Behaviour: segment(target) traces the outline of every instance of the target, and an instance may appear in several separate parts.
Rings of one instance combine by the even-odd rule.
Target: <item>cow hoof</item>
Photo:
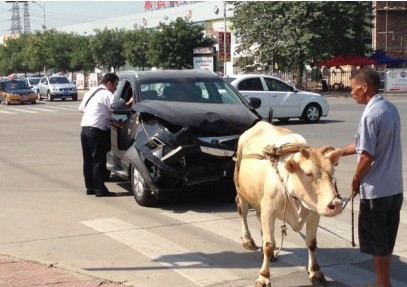
[[[327,281],[322,273],[318,274],[320,275],[314,275],[314,276],[310,278],[310,280],[313,286],[318,287],[323,287],[328,285],[328,281]]]
[[[256,280],[255,285],[255,287],[271,287],[271,283],[270,282],[266,283],[262,282],[263,281]]]
[[[244,242],[242,244],[244,248],[250,250],[254,251],[258,250],[258,248],[254,241],[252,240]]]

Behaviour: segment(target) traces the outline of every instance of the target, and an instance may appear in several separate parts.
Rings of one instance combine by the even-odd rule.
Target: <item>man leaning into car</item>
[[[113,73],[106,73],[103,77],[100,85],[95,89],[90,90],[85,94],[78,110],[83,113],[81,124],[81,140],[83,156],[83,171],[87,195],[95,195],[98,197],[115,196],[116,194],[108,191],[105,185],[106,175],[106,154],[110,148],[110,139],[109,124],[111,124],[111,114],[110,107],[114,97],[113,93],[116,89],[119,78]]]

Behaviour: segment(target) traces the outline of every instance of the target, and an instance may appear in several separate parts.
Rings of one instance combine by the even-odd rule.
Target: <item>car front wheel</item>
[[[302,119],[307,122],[310,123],[314,123],[318,122],[321,116],[321,108],[316,104],[310,104],[306,106],[303,112]]]
[[[157,201],[157,198],[153,195],[151,193],[151,189],[147,187],[147,186],[142,176],[138,170],[133,166],[132,165],[131,172],[131,179],[132,191],[135,199],[138,204],[142,206],[150,206],[154,205]]]
[[[48,91],[47,94],[47,98],[49,101],[53,101],[54,99],[53,95],[49,92],[51,91]]]

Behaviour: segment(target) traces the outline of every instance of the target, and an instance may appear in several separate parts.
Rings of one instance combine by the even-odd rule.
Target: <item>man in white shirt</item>
[[[108,191],[105,185],[106,175],[106,154],[110,148],[110,131],[109,127],[111,119],[110,105],[112,104],[114,96],[113,93],[116,89],[119,78],[113,73],[106,73],[103,77],[100,85],[95,89],[89,91],[85,94],[78,110],[83,113],[81,124],[82,129],[81,134],[81,140],[83,156],[83,171],[87,195],[96,195],[97,197],[114,196],[117,194]]]

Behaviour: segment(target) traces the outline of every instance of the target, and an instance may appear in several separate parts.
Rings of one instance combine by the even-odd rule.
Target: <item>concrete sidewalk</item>
[[[10,256],[0,255],[0,287],[131,287],[120,283],[116,283],[106,280],[100,279],[90,276],[58,268],[51,265],[47,265],[36,262],[9,257]]]

